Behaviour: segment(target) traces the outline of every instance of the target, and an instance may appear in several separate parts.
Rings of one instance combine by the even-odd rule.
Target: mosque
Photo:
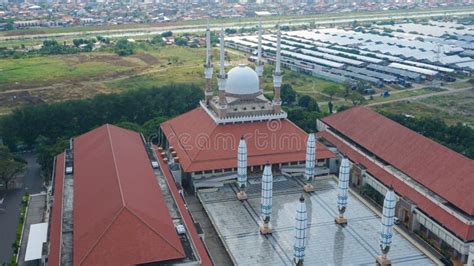
[[[260,176],[267,161],[272,165],[272,171],[277,173],[300,174],[304,173],[305,153],[307,134],[287,118],[287,114],[281,107],[282,103],[280,92],[282,81],[280,46],[280,32],[278,38],[275,68],[273,74],[273,83],[274,91],[272,100],[267,99],[263,93],[262,77],[264,68],[262,58],[261,29],[259,33],[258,57],[255,70],[243,64],[235,67],[226,73],[224,66],[224,31],[220,37],[220,60],[218,78],[218,93],[214,96],[211,82],[213,75],[213,66],[211,62],[210,32],[208,28],[207,39],[206,60],[204,66],[204,75],[206,80],[205,97],[197,108],[161,124],[159,139],[160,152],[166,154],[174,174],[179,183],[197,188],[220,186],[223,181],[237,179],[236,161],[238,144],[241,138],[245,139],[248,152],[248,175]],[[337,168],[335,154],[318,141],[315,146],[316,160],[316,174],[326,174]]]

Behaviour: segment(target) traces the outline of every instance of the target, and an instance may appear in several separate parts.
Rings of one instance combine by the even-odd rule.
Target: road
[[[421,95],[410,96],[402,98],[380,102],[375,103],[367,104],[367,106],[374,106],[386,104],[391,103],[406,101],[410,101],[422,99],[434,96],[446,95],[448,94],[457,93],[465,91],[472,90],[472,88],[464,88],[462,89],[449,89],[445,91],[437,92],[430,93]]]
[[[16,237],[16,228],[19,221],[20,207],[22,195],[26,192],[33,194],[40,192],[42,189],[42,181],[40,177],[40,167],[36,160],[34,153],[29,152],[21,155],[27,162],[27,171],[24,180],[24,189],[17,189],[6,192],[0,192],[0,203],[3,200],[2,204],[0,204],[0,264],[2,264],[9,261],[12,255],[12,245]]]
[[[350,23],[356,20],[359,22],[377,21],[391,19],[397,20],[411,18],[424,18],[449,15],[452,16],[461,16],[474,14],[474,10],[467,8],[463,10],[423,10],[410,12],[402,11],[397,14],[393,13],[389,14],[378,13],[372,14],[358,14],[348,13],[342,16],[338,13],[333,16],[326,16],[322,18],[317,15],[308,17],[287,19],[284,21],[291,21],[290,25],[298,25],[312,23],[317,25],[338,24]],[[8,36],[0,36],[0,41],[15,40],[36,39],[53,38],[70,37],[78,38],[78,36],[91,35],[91,36],[100,35],[104,37],[114,38],[119,37],[127,37],[153,35],[160,34],[165,31],[172,31],[177,33],[182,32],[198,32],[206,30],[206,25],[200,24],[195,25],[184,25],[164,26],[146,27],[127,29],[120,29],[98,30],[60,33],[20,35]],[[255,26],[257,19],[253,21],[231,22],[215,23],[210,25],[212,30],[218,30],[222,27],[231,28],[235,28],[245,26]],[[282,23],[281,18],[261,21],[264,27],[271,28],[278,24]]]

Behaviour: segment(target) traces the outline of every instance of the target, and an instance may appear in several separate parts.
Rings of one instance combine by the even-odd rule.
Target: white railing
[[[474,225],[474,221],[460,214],[449,207],[445,205],[441,202],[435,197],[431,195],[428,189],[421,185],[417,183],[413,179],[405,175],[403,176],[398,173],[394,172],[391,168],[381,163],[375,159],[367,155],[356,147],[344,139],[340,137],[336,134],[329,130],[326,131],[346,145],[366,158],[375,164],[379,167],[386,171],[399,180],[419,193],[439,207],[465,224],[469,226]],[[407,177],[411,180],[406,180]]]
[[[416,220],[434,234],[460,253],[463,254],[469,254],[469,245],[463,242],[450,232],[435,222],[419,210],[415,209],[416,216]]]
[[[287,117],[287,113],[283,111],[281,113],[277,114],[258,115],[242,116],[237,117],[221,118],[216,117],[216,115],[210,110],[209,109],[203,101],[201,101],[200,104],[201,106],[206,112],[213,120],[216,124],[230,124],[248,122],[266,121],[271,120],[277,120],[286,119]]]

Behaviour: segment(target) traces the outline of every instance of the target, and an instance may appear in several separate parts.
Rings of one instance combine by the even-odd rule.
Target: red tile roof
[[[193,110],[161,124],[161,127],[169,142],[176,150],[183,168],[185,172],[230,168],[235,168],[237,163],[237,148],[241,135],[245,136],[248,152],[248,165],[263,165],[268,161],[272,163],[282,163],[294,161],[304,161],[306,145],[307,133],[287,119],[248,123],[217,125],[202,108],[199,107]],[[321,143],[317,143],[316,148],[317,159],[331,158],[336,156]]]
[[[163,261],[184,258],[185,253],[173,224],[161,191],[158,185],[140,135],[135,132],[109,125],[104,125],[74,139],[74,184],[73,217],[74,221],[73,248],[73,264],[78,265],[128,265]]]
[[[203,240],[199,236],[197,230],[195,226],[192,218],[187,208],[184,200],[178,191],[176,184],[168,166],[168,164],[164,162],[161,156],[154,154],[158,159],[161,169],[165,177],[173,198],[177,206],[183,220],[188,233],[195,248],[199,256],[199,261],[202,266],[209,266],[213,265],[210,257],[204,245]],[[154,150],[156,151],[158,147],[154,146]]]
[[[416,204],[424,213],[433,218],[439,223],[447,228],[456,235],[466,241],[474,239],[474,225],[469,226],[450,214],[414,189],[368,159],[364,156],[353,149],[327,131],[318,132],[318,135],[334,145],[352,161],[364,166],[370,174],[386,185],[392,185],[397,193],[400,195],[408,198]]]
[[[365,107],[357,107],[326,117],[322,121],[396,168],[431,190],[469,215],[474,215],[474,167],[474,161],[409,129]]]
[[[48,264],[53,265],[60,265],[60,252],[62,229],[62,209],[63,189],[65,158],[65,154],[63,153],[56,157],[55,167],[54,184],[54,193],[52,210],[50,223],[49,234],[50,250],[48,258]]]

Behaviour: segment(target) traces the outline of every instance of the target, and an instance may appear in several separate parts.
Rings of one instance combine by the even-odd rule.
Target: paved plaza
[[[236,199],[237,186],[229,183],[215,192],[200,192],[199,196],[203,205],[235,263],[239,265],[290,265],[293,258],[293,245],[295,220],[295,213],[298,200],[302,193],[303,182],[298,179],[279,176],[274,178],[273,191],[273,209],[272,220],[273,234],[264,236],[259,234],[261,184],[259,179],[251,179],[247,189],[248,201],[242,203]],[[380,255],[379,239],[380,225],[380,219],[376,214],[350,193],[349,202],[345,215],[348,219],[348,225],[344,228],[334,223],[334,218],[338,213],[336,204],[337,192],[337,182],[331,177],[316,180],[316,191],[309,195],[305,193],[308,215],[309,237],[306,250],[305,265],[374,265],[376,256]],[[395,230],[389,257],[394,265],[428,265],[435,263]]]

